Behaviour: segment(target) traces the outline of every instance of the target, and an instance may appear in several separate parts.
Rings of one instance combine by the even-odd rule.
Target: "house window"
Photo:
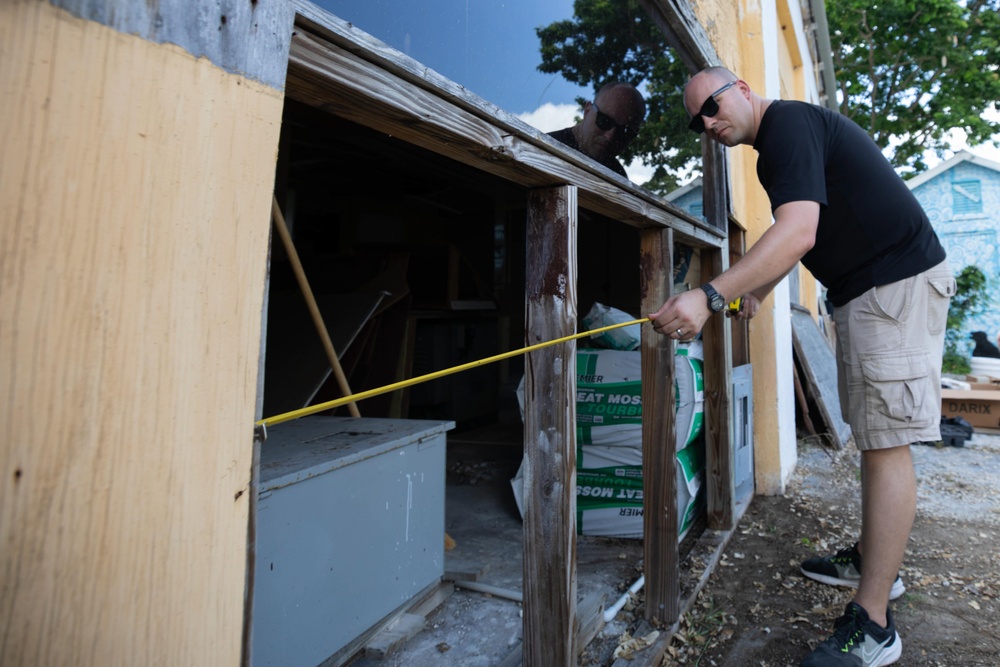
[[[957,181],[952,183],[953,205],[953,215],[974,214],[982,212],[981,181],[977,180],[971,180],[967,181]]]

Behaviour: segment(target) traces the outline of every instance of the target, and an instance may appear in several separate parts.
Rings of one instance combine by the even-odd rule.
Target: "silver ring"
[[[680,336],[682,335],[682,331],[681,329],[677,329],[676,332],[677,335]]]

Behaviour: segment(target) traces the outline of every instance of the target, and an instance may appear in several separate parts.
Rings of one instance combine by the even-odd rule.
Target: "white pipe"
[[[620,610],[626,604],[630,597],[639,591],[644,586],[644,575],[641,575],[629,589],[619,599],[614,605],[605,610],[604,615],[604,622],[608,623],[612,621]]]
[[[518,591],[513,591],[482,583],[470,581],[453,581],[454,585],[471,590],[485,593],[523,603],[523,594]],[[608,623],[612,621],[631,596],[637,593],[644,585],[644,575],[641,575],[617,601],[614,605],[604,611],[604,622]]]
[[[519,591],[513,591],[482,583],[470,581],[453,581],[454,585],[471,590],[490,594],[495,596],[512,600],[518,602],[523,603],[523,593]]]

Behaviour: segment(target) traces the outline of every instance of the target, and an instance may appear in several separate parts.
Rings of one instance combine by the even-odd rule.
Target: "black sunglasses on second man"
[[[592,105],[596,112],[595,122],[598,128],[602,131],[616,130],[616,135],[620,131],[625,141],[631,141],[638,133],[638,129],[628,124],[621,124],[600,110],[595,102],[591,102]]]
[[[692,117],[689,124],[689,129],[699,134],[705,132],[705,127],[703,117],[714,117],[719,111],[719,106],[716,98],[738,82],[734,80],[728,83],[714,92],[710,94],[703,104],[699,112]]]

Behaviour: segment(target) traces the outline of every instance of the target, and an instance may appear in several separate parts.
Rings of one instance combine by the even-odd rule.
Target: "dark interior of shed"
[[[280,139],[275,198],[353,394],[370,390],[524,347],[526,224],[529,190],[409,143],[287,98]],[[368,418],[450,420],[457,426],[447,434],[446,574],[467,568],[477,577],[488,570],[488,583],[517,591],[522,584],[521,521],[512,486],[524,449],[523,424],[516,391],[524,371],[524,357],[519,355],[357,402],[361,416]],[[285,246],[275,233],[272,239],[266,311],[263,418],[342,397]],[[634,318],[640,318],[639,230],[581,209],[577,229],[577,313],[580,323],[595,303],[619,309]],[[611,593],[608,603],[641,572],[642,541],[581,531],[577,563],[580,596]],[[682,557],[690,552],[706,524],[700,500],[697,517],[679,546]],[[441,631],[411,642],[415,649],[466,629],[435,621]],[[516,631],[522,622],[516,608],[491,613]],[[685,268],[697,263],[697,253],[679,253]],[[346,405],[320,414],[348,416]],[[696,585],[697,576],[688,576],[681,587],[687,590]],[[442,613],[440,618],[465,618],[469,612],[464,606],[462,614]],[[705,449],[702,435],[689,451]],[[590,347],[588,338],[580,338],[576,347]]]
[[[297,252],[352,391],[357,393],[524,347],[524,254],[527,190],[495,176],[289,99],[283,120],[275,193],[290,229]],[[521,420],[515,392],[523,371],[523,357],[517,356],[364,400],[358,404],[362,416],[455,420],[455,437],[464,433],[500,444],[521,444]],[[270,265],[264,403],[265,417],[341,397],[285,250],[275,236]],[[638,230],[583,210],[578,223],[578,315],[581,319],[595,303],[615,307],[637,318],[639,306]],[[327,414],[347,415],[345,406]]]

